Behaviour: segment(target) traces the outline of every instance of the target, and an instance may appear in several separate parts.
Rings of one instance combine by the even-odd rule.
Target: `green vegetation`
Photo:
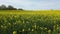
[[[0,10],[24,10],[20,8],[18,9],[10,5],[8,5],[8,7],[4,5],[1,5],[0,8]]]
[[[45,11],[47,10],[42,11],[38,12],[40,11],[35,12],[37,11],[29,11],[25,10],[27,11],[14,10],[0,10],[0,34],[60,34],[60,10],[52,10],[54,11],[49,10]]]

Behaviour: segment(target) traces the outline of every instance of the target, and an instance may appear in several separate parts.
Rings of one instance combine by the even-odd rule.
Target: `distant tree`
[[[14,8],[14,7],[10,5],[6,8],[9,10],[17,10],[17,8]]]
[[[24,10],[20,8],[19,8],[18,10]]]
[[[0,10],[6,10],[7,7],[5,5],[1,5],[0,8]]]
[[[0,8],[0,10],[24,10],[20,8],[18,9],[10,5],[9,4],[7,8],[5,5],[1,5]]]

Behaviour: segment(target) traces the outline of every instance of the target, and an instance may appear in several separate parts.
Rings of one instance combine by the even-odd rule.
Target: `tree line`
[[[24,10],[21,8],[18,9],[10,5],[8,5],[8,7],[4,5],[1,5],[0,8],[0,10]]]

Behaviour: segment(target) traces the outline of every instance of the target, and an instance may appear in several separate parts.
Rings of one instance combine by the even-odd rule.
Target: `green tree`
[[[5,5],[1,5],[0,8],[0,10],[6,10],[7,7]]]
[[[18,8],[14,8],[14,7],[10,5],[6,8],[9,10],[16,10]]]

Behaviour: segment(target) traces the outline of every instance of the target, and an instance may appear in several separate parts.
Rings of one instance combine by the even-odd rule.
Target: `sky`
[[[11,5],[17,8],[21,8],[27,10],[39,10],[52,9],[60,9],[60,0],[0,0],[0,5],[5,4],[3,5],[9,6],[7,5]]]

